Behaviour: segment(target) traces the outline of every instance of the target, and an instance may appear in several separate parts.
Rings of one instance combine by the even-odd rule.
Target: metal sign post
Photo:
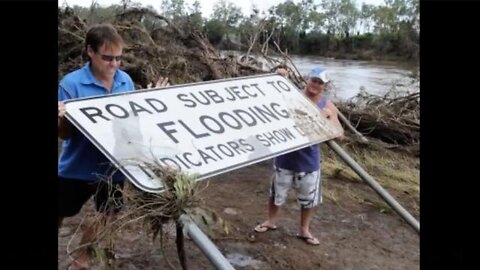
[[[335,142],[331,140],[326,142],[329,147],[346,162],[348,166],[352,168],[362,179],[366,181],[369,186],[377,192],[380,196],[387,203],[411,226],[420,234],[420,225],[418,221],[407,211],[386,191],[357,163],[353,159]]]
[[[337,109],[338,116],[340,121],[345,124],[346,127],[357,136],[358,136],[363,143],[368,143],[368,139],[354,127],[352,125],[349,120],[345,117],[341,111]]]
[[[182,215],[179,219],[183,226],[184,230],[207,257],[210,261],[217,269],[222,270],[232,270],[234,269],[229,262],[212,242],[188,216]]]

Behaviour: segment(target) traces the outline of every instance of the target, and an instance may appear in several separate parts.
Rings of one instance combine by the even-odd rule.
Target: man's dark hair
[[[109,45],[122,46],[125,44],[122,38],[112,24],[105,23],[103,24],[96,24],[90,27],[87,33],[85,43],[85,53],[87,50],[88,46],[90,46],[94,52],[98,52],[100,47],[105,44]]]

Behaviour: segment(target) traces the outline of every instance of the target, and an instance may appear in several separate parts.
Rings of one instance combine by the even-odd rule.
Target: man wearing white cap
[[[310,233],[309,226],[313,211],[313,207],[322,202],[321,190],[320,157],[319,145],[313,145],[287,154],[276,157],[274,161],[274,170],[271,184],[269,201],[268,206],[268,217],[266,221],[256,226],[254,230],[260,233],[277,229],[275,223],[279,208],[285,202],[289,188],[293,187],[296,192],[297,200],[301,207],[301,213],[300,228],[296,237],[311,245],[320,245],[319,240]],[[309,72],[307,83],[304,90],[305,95],[318,106],[322,113],[336,125],[340,125],[337,115],[337,109],[332,102],[322,95],[326,85],[329,81],[326,71],[323,67],[316,67]],[[276,72],[285,76],[288,72],[284,69],[280,69]]]

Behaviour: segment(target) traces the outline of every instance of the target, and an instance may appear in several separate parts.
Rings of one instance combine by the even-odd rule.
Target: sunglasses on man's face
[[[117,56],[107,55],[103,55],[102,53],[101,58],[101,59],[108,62],[113,62],[111,61],[116,60],[118,62],[122,60],[122,55]]]

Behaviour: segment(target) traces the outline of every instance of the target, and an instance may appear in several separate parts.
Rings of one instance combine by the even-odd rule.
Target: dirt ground
[[[310,246],[295,237],[299,222],[299,209],[293,193],[289,193],[289,198],[279,213],[278,230],[264,233],[253,233],[253,227],[258,223],[263,222],[266,216],[266,206],[270,177],[271,160],[260,163],[210,179],[208,188],[202,193],[208,207],[214,210],[230,224],[230,235],[218,234],[211,239],[236,269],[354,269],[358,270],[389,269],[419,269],[420,250],[419,245],[419,234],[415,231],[393,211],[384,211],[367,202],[378,200],[378,196],[366,183],[327,178],[323,178],[323,203],[316,209],[311,225],[311,231],[322,243],[318,246]],[[165,245],[165,255],[161,254],[159,241],[152,242],[151,237],[145,234],[140,224],[133,224],[118,235],[115,242],[116,269],[170,269],[165,261],[164,255],[177,269],[181,269],[176,253],[174,224],[170,224]],[[90,201],[76,217],[66,219],[58,239],[58,269],[66,269],[70,260],[66,253],[67,244],[71,242],[70,250],[74,248],[78,238],[73,236],[77,227],[85,216],[93,215],[93,205]],[[185,243],[188,269],[215,269],[194,243],[187,239]],[[405,193],[387,189],[395,199],[418,219],[418,200]],[[98,263],[94,263],[93,269],[102,269]],[[364,203],[359,203],[358,198],[362,198]],[[335,196],[325,196],[326,192]]]

